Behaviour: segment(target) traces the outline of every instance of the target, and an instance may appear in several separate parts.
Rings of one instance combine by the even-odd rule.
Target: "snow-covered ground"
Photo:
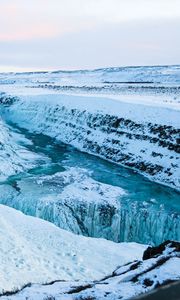
[[[139,295],[152,291],[156,287],[166,284],[166,282],[176,281],[180,279],[180,275],[179,271],[180,265],[180,259],[178,253],[166,254],[162,255],[157,258],[153,258],[147,261],[141,261],[128,264],[119,268],[106,279],[95,282],[84,282],[86,283],[78,282],[56,282],[50,285],[32,285],[24,289],[20,292],[14,295],[2,297],[2,300],[47,300],[51,299],[56,300],[87,300],[91,299],[96,300],[114,300],[123,299],[121,300],[135,298]],[[163,265],[157,266],[159,263]]]
[[[47,283],[56,280],[79,280],[83,281],[90,280],[98,280],[112,272],[118,265],[122,265],[135,259],[140,259],[146,246],[134,243],[123,243],[119,244],[102,239],[87,238],[82,236],[78,236],[63,230],[48,222],[32,217],[26,216],[20,212],[6,206],[0,205],[0,295],[4,292],[20,289],[25,285],[29,283]]]
[[[180,280],[180,261],[178,245],[159,250],[158,255],[153,255],[150,251],[152,258],[144,257],[147,260],[142,261],[142,257],[146,246],[134,243],[115,243],[101,239],[95,239],[78,236],[58,228],[50,223],[41,220],[37,218],[26,216],[16,210],[0,205],[0,293],[1,299],[20,299],[39,300],[52,299],[59,300],[66,299],[70,300],[85,299],[106,299],[110,300],[127,299],[151,290],[156,287],[164,284],[168,281]]]
[[[42,92],[44,94],[43,89],[46,88],[46,94],[50,88],[51,93],[60,92],[58,93],[79,94],[84,94],[101,96],[106,95],[106,97],[113,98],[124,102],[137,103],[161,106],[178,109],[179,108],[180,94],[179,86],[180,84],[180,66],[175,66],[142,67],[129,67],[100,69],[96,70],[78,71],[67,71],[23,73],[0,73],[0,91],[5,91],[16,95],[18,88],[18,93],[22,95],[33,94],[37,93],[34,89],[38,88],[38,94]]]
[[[179,86],[180,82],[180,66],[161,66],[157,67],[135,67],[102,69],[89,71],[67,71],[51,72],[19,73],[0,73],[0,81],[1,91],[8,90],[12,93],[16,93],[18,88],[18,92],[22,94],[23,92],[27,93],[24,87],[30,88],[30,95],[32,92],[32,87],[50,88],[51,92],[59,89],[59,93],[65,91],[71,94],[74,92],[80,93],[93,94],[93,89],[101,87],[101,90],[97,90],[96,94],[104,94],[118,97],[122,99],[122,101],[126,94],[133,102],[144,100],[142,101],[147,104],[148,96],[151,104],[156,102],[156,104],[172,107],[176,104],[178,105],[180,98]]]

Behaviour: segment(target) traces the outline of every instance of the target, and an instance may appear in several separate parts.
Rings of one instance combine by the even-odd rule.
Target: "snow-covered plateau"
[[[179,153],[180,149],[180,66],[159,66],[157,67],[134,67],[101,69],[89,71],[66,71],[19,73],[0,73],[0,299],[39,300],[51,300],[128,299],[174,281],[180,280],[179,242],[180,238],[180,205],[179,201],[180,177]],[[161,245],[156,254],[150,256],[146,259],[142,259],[147,244],[153,246]],[[160,244],[166,240],[178,241]],[[156,252],[152,247],[149,254]]]

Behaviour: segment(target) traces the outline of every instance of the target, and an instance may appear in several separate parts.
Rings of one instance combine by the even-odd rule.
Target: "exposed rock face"
[[[180,244],[179,242],[171,241],[165,241],[165,242],[156,247],[148,247],[144,253],[143,256],[143,260],[145,260],[158,256],[163,253],[163,252],[166,248],[168,246],[169,248],[173,248],[173,251],[176,252],[180,252]]]
[[[7,299],[12,300],[18,299],[45,300],[51,299],[56,300],[62,299],[75,300],[96,300],[106,299],[111,300],[124,299],[128,299],[139,295],[176,281],[180,280],[180,242],[167,241],[157,247],[149,247],[144,253],[143,257],[145,260],[132,262],[118,268],[110,275],[100,281],[92,282],[66,282],[58,281],[43,285],[29,285],[19,292],[4,295],[1,299],[3,300]]]

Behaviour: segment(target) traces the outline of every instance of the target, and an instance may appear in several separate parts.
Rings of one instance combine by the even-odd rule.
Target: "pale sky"
[[[180,64],[180,0],[0,0],[0,71],[46,70],[69,69],[90,69],[102,67],[136,65]]]

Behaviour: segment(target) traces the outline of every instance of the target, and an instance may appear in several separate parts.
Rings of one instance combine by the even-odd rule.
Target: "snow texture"
[[[113,242],[102,239],[96,239],[79,236],[59,228],[52,224],[37,218],[26,216],[20,212],[6,206],[0,205],[0,295],[4,292],[20,289],[25,285],[29,283],[47,283],[56,280],[79,280],[83,281],[90,280],[98,280],[114,270],[117,266],[128,262],[134,259],[140,259],[145,248],[144,245],[133,243],[125,243],[117,244]]]
[[[92,281],[71,281],[67,282],[61,281],[52,282],[49,284],[44,285],[36,284],[31,284],[20,291],[11,295],[2,297],[3,300],[20,300],[24,299],[31,300],[49,300],[47,299],[60,300],[66,299],[71,300],[85,300],[89,299],[98,300],[109,299],[107,300],[127,299],[146,293],[156,288],[178,280],[180,280],[180,256],[177,248],[171,248],[167,246],[163,252],[146,260],[136,260],[128,263],[115,269],[114,272],[100,280]]]

